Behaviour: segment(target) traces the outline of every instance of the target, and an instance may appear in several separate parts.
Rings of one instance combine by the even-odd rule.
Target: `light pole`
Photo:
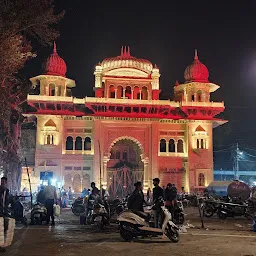
[[[235,163],[234,170],[234,178],[235,180],[239,180],[239,158],[243,153],[243,152],[239,150],[238,143],[236,145]]]

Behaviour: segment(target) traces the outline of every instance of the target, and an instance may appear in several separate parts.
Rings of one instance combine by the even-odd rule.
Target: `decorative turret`
[[[65,61],[58,55],[57,50],[56,43],[54,42],[53,52],[47,59],[43,66],[43,74],[30,79],[34,87],[40,87],[40,96],[59,96],[64,97],[68,96],[68,97],[72,96],[71,88],[75,86],[75,81],[70,79],[66,78],[67,67]]]
[[[197,50],[195,50],[195,54],[193,63],[189,65],[186,69],[184,73],[184,76],[186,83],[195,82],[209,83],[208,82],[209,72],[207,68],[204,64],[199,61],[198,57]]]
[[[59,76],[66,77],[67,67],[65,61],[59,56],[57,52],[56,44],[54,41],[54,45],[53,52],[47,59],[44,65],[44,74],[49,75],[54,75]]]

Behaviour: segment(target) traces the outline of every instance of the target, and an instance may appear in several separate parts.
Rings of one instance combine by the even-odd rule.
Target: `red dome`
[[[44,66],[44,73],[48,75],[50,75],[61,76],[66,77],[67,67],[65,61],[58,55],[55,42],[54,43],[54,47],[53,52],[47,59]]]
[[[197,51],[195,51],[195,55],[193,63],[187,67],[184,73],[184,77],[186,82],[200,82],[205,83],[209,82],[208,77],[209,79],[209,72],[207,68],[204,64],[200,62],[198,58]]]

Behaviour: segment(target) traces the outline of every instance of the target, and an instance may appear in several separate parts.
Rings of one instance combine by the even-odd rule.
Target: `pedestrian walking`
[[[54,211],[53,207],[57,202],[57,196],[56,189],[51,183],[51,181],[49,181],[49,185],[44,188],[45,198],[45,204],[47,211],[46,222],[49,226],[50,220],[51,217],[52,223],[50,223],[54,226],[55,225],[54,216]]]
[[[153,181],[154,188],[153,189],[153,203],[154,203],[162,197],[162,198],[164,197],[164,193],[163,189],[159,186],[160,180],[159,178],[154,178]],[[154,210],[154,218],[155,228],[160,228],[160,214],[159,210]]]

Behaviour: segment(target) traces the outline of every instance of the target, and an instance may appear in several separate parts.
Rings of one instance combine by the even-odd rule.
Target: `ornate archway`
[[[134,188],[134,183],[138,181],[144,182],[145,164],[145,160],[142,146],[140,142],[134,138],[124,136],[126,137],[120,137],[114,140],[111,144],[109,150],[109,154],[107,160],[105,157],[105,168],[107,175],[107,186],[109,193],[112,197],[123,197],[132,192]]]

